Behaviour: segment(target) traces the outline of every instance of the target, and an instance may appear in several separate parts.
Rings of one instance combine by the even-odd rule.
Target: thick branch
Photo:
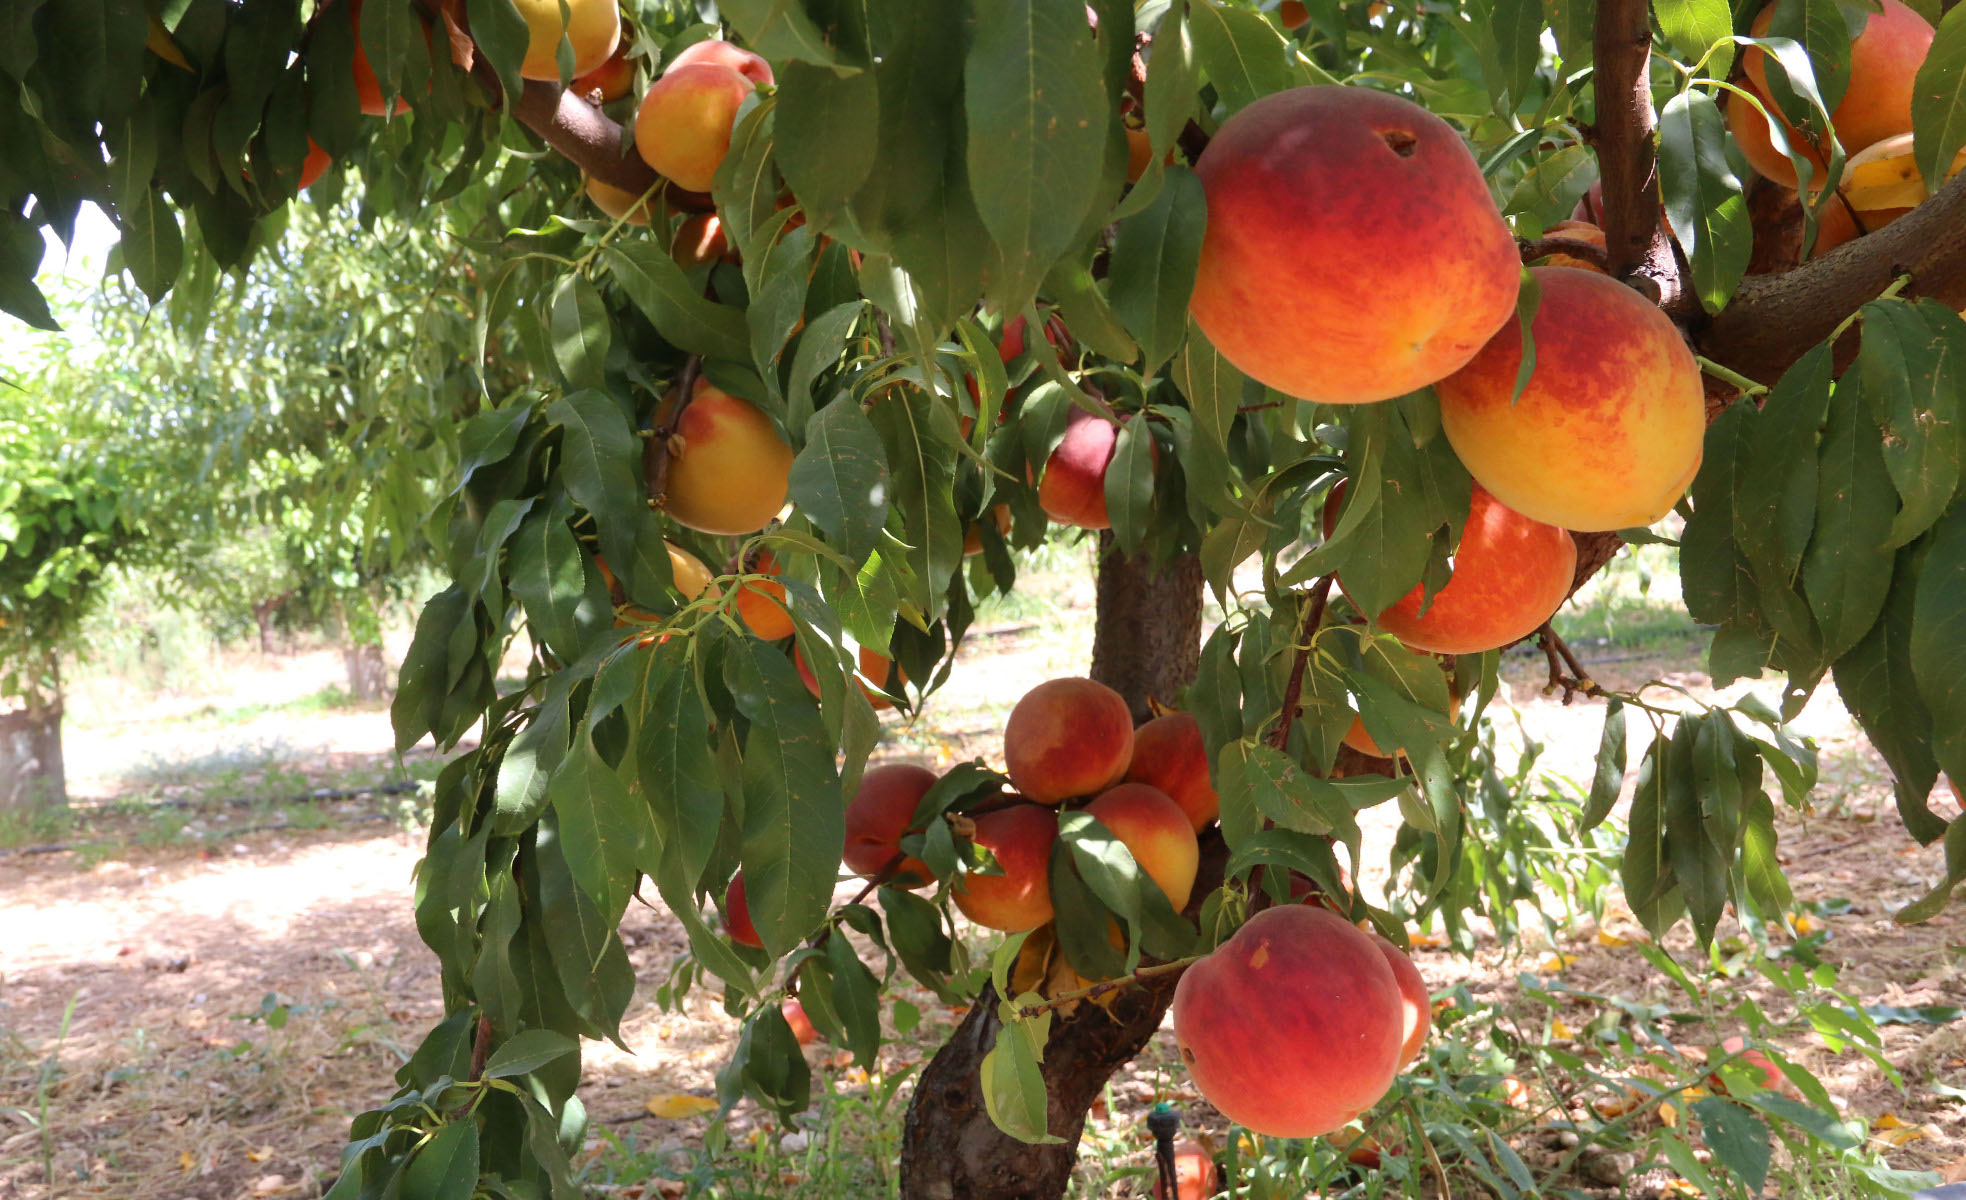
[[[658,177],[632,148],[632,142],[621,126],[586,100],[553,82],[528,81],[511,115],[590,176],[636,196],[643,194],[656,184]]]
[[[1792,271],[1745,279],[1729,306],[1714,317],[1696,339],[1704,356],[1760,382],[1772,384],[1801,354],[1830,335],[1844,317],[1883,291],[1899,275],[1909,273],[1913,280],[1905,294],[1935,299],[1954,308],[1966,307],[1966,174],[1954,177],[1931,198],[1883,229],[1856,239]]]
[[[1650,4],[1645,0],[1599,0],[1594,31],[1596,146],[1602,181],[1603,224],[1609,273],[1651,294],[1668,312],[1676,312],[1686,300],[1677,257],[1664,229],[1654,142],[1655,118],[1648,76],[1652,39]]]

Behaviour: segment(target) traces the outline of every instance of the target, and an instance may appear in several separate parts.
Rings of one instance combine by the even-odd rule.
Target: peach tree
[[[1599,836],[1644,731],[1618,882],[1649,929],[1778,918],[1791,902],[1776,856],[1776,807],[1807,800],[1814,752],[1784,725],[1828,681],[1889,763],[1910,834],[1946,844],[1947,873],[1900,920],[1934,915],[1966,872],[1966,822],[1930,805],[1941,770],[1966,774],[1966,504],[1960,501],[1966,238],[1966,16],[1894,1],[1780,0],[1765,11],[1671,0],[1254,3],[1231,0],[723,0],[377,0],[9,1],[0,46],[0,306],[32,326],[53,323],[31,280],[43,228],[65,237],[85,199],[114,215],[120,266],[151,301],[246,267],[300,202],[441,221],[472,284],[473,325],[440,343],[452,363],[487,360],[433,529],[454,582],[425,607],[392,710],[399,744],[460,748],[441,774],[415,904],[450,1011],[401,1072],[397,1098],[356,1120],[332,1196],[575,1195],[581,1039],[618,1039],[636,984],[616,924],[637,896],[672,911],[690,940],[660,995],[715,985],[744,1028],[719,1094],[795,1113],[812,1084],[779,1000],[794,992],[819,1030],[871,1065],[886,987],[904,975],[971,1010],[915,1083],[899,1171],[905,1197],[1061,1196],[1092,1100],[1158,1026],[1192,961],[1195,998],[1261,964],[1235,932],[1310,926],[1287,902],[1302,892],[1399,940],[1409,919],[1498,919],[1537,884],[1479,726],[1505,646],[1534,638],[1564,694],[1603,699],[1606,731],[1574,837]],[[989,845],[1008,781],[978,762],[923,785],[841,903],[839,867],[882,707],[918,710],[947,678],[980,599],[1017,587],[1018,557],[1060,523],[1098,544],[1097,630],[1088,675],[1138,723],[1167,708],[1190,717],[1216,812],[1201,819],[1185,898],[1111,805],[1079,804],[1137,757],[1100,746],[1076,708],[1038,714],[1034,726],[1113,764],[1051,798],[1041,876],[1052,918],[971,962],[950,907],[1032,869],[1016,837]],[[1714,682],[1779,673],[1780,702],[1670,708],[1596,686],[1546,623],[1569,594],[1673,511],[1686,609],[1713,633]],[[1362,807],[1400,812],[1385,909],[1351,891]],[[1399,992],[1346,931],[1277,941],[1296,973],[1328,956],[1385,1005]],[[1212,1101],[1261,1131],[1317,1132],[1304,1112],[1273,1118],[1217,1062],[1195,1076]],[[1764,1147],[1764,1119],[1730,1103],[1714,1117]],[[1229,615],[1203,636],[1209,590]]]

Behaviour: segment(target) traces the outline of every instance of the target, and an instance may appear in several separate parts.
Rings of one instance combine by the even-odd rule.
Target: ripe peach
[[[1571,221],[1580,221],[1601,226],[1604,212],[1603,191],[1603,183],[1601,178],[1592,183],[1574,207],[1570,217]]]
[[[1284,0],[1278,9],[1278,17],[1283,29],[1293,31],[1305,25],[1309,19],[1307,8],[1302,0]]]
[[[1601,228],[1587,221],[1567,220],[1551,226],[1544,231],[1546,237],[1565,237],[1587,242],[1603,250],[1606,244],[1605,236]],[[1569,267],[1594,271],[1600,274],[1607,274],[1597,263],[1560,252],[1545,256],[1544,265]]]
[[[616,0],[565,0],[566,18],[562,18],[561,0],[512,0],[529,27],[529,44],[520,68],[522,78],[557,82],[560,78],[557,53],[563,36],[570,43],[574,57],[572,76],[577,78],[600,68],[616,50],[620,36],[619,6]]]
[[[978,925],[1007,932],[1022,932],[1040,927],[1053,918],[1048,876],[1050,852],[1057,835],[1057,816],[1052,810],[1035,804],[1018,804],[975,817],[973,841],[992,852],[1004,873],[1001,877],[971,873],[962,876],[954,889],[952,898],[967,918]]]
[[[332,163],[332,157],[309,137],[309,152],[303,162],[298,181],[298,188],[305,189],[320,178]]]
[[[650,167],[688,191],[710,192],[717,170],[729,150],[732,128],[737,111],[754,89],[752,82],[734,70],[708,61],[674,66],[655,81],[643,99],[634,125],[637,149]]]
[[[1818,230],[1811,257],[1819,257],[1831,250],[1859,236],[1863,231],[1859,229],[1850,208],[1841,197],[1832,193],[1828,202],[1818,213]]]
[[[731,261],[735,259],[720,219],[715,213],[698,213],[686,218],[678,228],[671,250],[671,255],[678,264],[688,270],[719,259]]]
[[[1144,174],[1151,162],[1152,155],[1150,138],[1146,131],[1129,125],[1123,129],[1128,145],[1128,160],[1126,179],[1128,183],[1137,183]]]
[[[388,116],[392,111],[383,99],[380,83],[363,48],[360,35],[360,25],[362,0],[352,0],[351,17],[355,31],[355,44],[351,69],[361,113],[371,116]],[[400,95],[394,101],[393,112],[398,114],[408,111],[408,101]]]
[[[1186,813],[1194,830],[1198,833],[1219,815],[1219,797],[1210,780],[1209,765],[1198,722],[1188,713],[1170,713],[1147,722],[1135,730],[1133,753],[1125,778],[1152,786],[1167,795]]]
[[[984,551],[981,520],[969,523],[965,531],[964,552],[965,556],[973,556]],[[1012,515],[1008,504],[1001,504],[994,507],[991,515],[1000,534],[1007,538],[1012,529]]]
[[[1377,758],[1392,757],[1379,747],[1366,728],[1362,717],[1356,717],[1343,737],[1343,744],[1363,754]],[[1457,719],[1460,706],[1460,696],[1450,693],[1447,717],[1450,722]],[[1401,747],[1394,753],[1403,755],[1406,751]]]
[[[1567,598],[1575,572],[1576,542],[1565,530],[1524,517],[1499,502],[1478,483],[1473,485],[1469,513],[1452,563],[1450,579],[1422,613],[1423,585],[1418,584],[1402,599],[1376,616],[1376,623],[1412,649],[1430,653],[1479,653],[1509,644],[1535,631]],[[1344,484],[1333,489],[1323,516],[1327,534],[1336,525]],[[1580,272],[1562,272],[1584,278],[1603,278]]]
[[[1054,521],[1095,530],[1111,528],[1105,493],[1105,476],[1115,452],[1120,426],[1076,407],[1068,417],[1064,437],[1048,458],[1037,486],[1040,505]],[[1157,447],[1152,448],[1149,455],[1157,462]]]
[[[1163,792],[1143,783],[1122,783],[1101,793],[1083,811],[1100,820],[1131,853],[1140,867],[1159,886],[1177,913],[1187,906],[1198,867],[1199,851],[1195,832],[1186,812]]]
[[[781,1003],[780,1011],[800,1047],[810,1046],[820,1040],[818,1032],[805,1011],[801,1002],[795,998],[787,998]]]
[[[862,646],[858,651],[859,670],[854,678],[875,711],[881,711],[893,708],[893,702],[881,692],[890,688],[897,693],[908,681],[905,671],[895,667],[887,657]],[[803,656],[802,650],[794,645],[794,664],[797,672],[810,693],[817,699],[821,694],[818,682]]]
[[[1021,793],[1037,803],[1055,805],[1070,797],[1097,794],[1124,778],[1133,753],[1135,731],[1126,701],[1114,690],[1089,678],[1069,677],[1042,682],[1019,699],[1006,722],[1004,752],[1009,777]]]
[[[735,600],[737,614],[749,630],[761,640],[776,641],[792,635],[795,631],[795,625],[786,607],[786,591],[784,585],[772,579],[745,582],[739,586]],[[747,570],[751,573],[775,576],[782,572],[770,550],[759,550]]]
[[[1216,1192],[1216,1165],[1202,1146],[1192,1141],[1183,1141],[1175,1145],[1175,1200],[1204,1200]],[[1154,1192],[1155,1200],[1168,1200],[1165,1189],[1157,1178]]]
[[[1373,932],[1370,937],[1385,958],[1395,977],[1400,995],[1401,1026],[1403,1038],[1397,1067],[1402,1070],[1419,1055],[1431,1028],[1431,995],[1416,967],[1407,955],[1388,939]]]
[[[1262,383],[1307,401],[1354,404],[1391,398],[1433,383],[1464,365],[1513,314],[1521,271],[1516,246],[1472,154],[1452,127],[1410,101],[1361,87],[1304,86],[1266,96],[1233,115],[1218,131],[1196,165],[1208,200],[1206,230],[1190,309],[1204,333],[1230,362]]]
[[[573,92],[596,103],[605,104],[627,95],[635,81],[636,67],[627,54],[627,45],[617,45],[615,51],[599,66],[575,78],[570,86]]]
[[[1172,1008],[1176,1043],[1198,1090],[1228,1118],[1264,1135],[1306,1138],[1332,1132],[1375,1103],[1391,1085],[1402,1046],[1399,985],[1388,962],[1369,937],[1336,913],[1305,904],[1261,910],[1212,954],[1187,969],[1177,985]]]
[[[909,826],[920,800],[938,780],[933,772],[914,764],[891,764],[868,769],[845,813],[846,835],[843,862],[849,869],[867,879],[875,879],[900,852],[899,843]],[[903,888],[918,888],[932,882],[933,876],[919,859],[907,856],[888,881]]]
[[[666,540],[664,544],[669,557],[673,582],[676,589],[687,600],[695,600],[708,590],[713,597],[717,594],[712,584],[715,575],[698,557]]]
[[[648,226],[652,216],[649,202],[632,193],[590,176],[584,176],[584,188],[591,202],[612,220],[625,220],[628,225]]]
[[[1706,407],[1699,368],[1675,326],[1657,307],[1628,287],[1593,272],[1532,267],[1542,293],[1534,321],[1535,367],[1519,400],[1512,401],[1521,353],[1520,323],[1510,320],[1466,366],[1437,384],[1442,424],[1452,446],[1473,477],[1502,503],[1531,519],[1577,531],[1606,531],[1650,525],[1668,513],[1690,484],[1702,457]]]
[[[1762,1086],[1765,1090],[1782,1091],[1787,1087],[1787,1077],[1764,1053],[1756,1049],[1749,1049],[1747,1041],[1742,1037],[1735,1035],[1723,1039],[1720,1048],[1722,1056],[1740,1055],[1739,1062],[1760,1072],[1762,1079]],[[1708,1078],[1715,1091],[1726,1094],[1726,1087],[1717,1073]]]
[[[670,460],[661,507],[684,526],[714,534],[747,534],[764,527],[784,506],[794,452],[769,419],[758,409],[700,379],[675,431],[681,440],[670,440]],[[677,395],[672,390],[655,415],[658,426],[667,423]]]
[[[733,877],[727,887],[724,898],[723,909],[727,933],[732,939],[740,944],[761,949],[763,945],[749,912],[742,872],[740,869]]]
[[[693,44],[677,54],[665,68],[665,72],[694,63],[710,63],[726,67],[739,73],[756,85],[771,86],[776,82],[768,61],[756,53],[742,49],[724,40],[708,39]]]
[[[1932,43],[1935,29],[1913,9],[1897,0],[1883,0],[1882,11],[1869,14],[1863,33],[1850,45],[1850,74],[1845,94],[1830,116],[1846,154],[1853,155],[1880,140],[1912,130],[1911,104],[1914,78]],[[1787,156],[1774,149],[1767,121],[1750,104],[1730,95],[1727,106],[1729,127],[1748,162],[1765,177],[1789,187],[1797,187],[1798,177]],[[1741,57],[1747,77],[1742,86],[1753,91],[1788,136],[1792,148],[1800,148],[1815,168],[1811,188],[1820,188],[1825,159],[1815,148],[1802,143],[1802,134],[1787,124],[1770,100],[1764,51],[1752,46]],[[1766,34],[1777,6],[1770,3],[1754,19],[1750,30],[1756,37]]]

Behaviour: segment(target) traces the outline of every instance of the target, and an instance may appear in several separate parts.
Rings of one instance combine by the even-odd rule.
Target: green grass
[[[1671,649],[1704,640],[1708,634],[1685,613],[1678,572],[1676,547],[1661,545],[1645,545],[1628,548],[1590,580],[1552,620],[1557,633],[1574,646],[1607,645],[1636,650]]]

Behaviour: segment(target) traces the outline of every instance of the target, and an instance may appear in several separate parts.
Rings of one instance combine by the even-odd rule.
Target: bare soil
[[[392,1073],[441,1013],[434,962],[410,922],[418,838],[381,821],[102,851],[0,859],[0,1200],[77,1196],[179,1200],[319,1196],[351,1118],[393,1091]],[[1960,1004],[1966,997],[1966,919],[1959,906],[1919,928],[1895,927],[1890,912],[1923,892],[1942,867],[1938,848],[1916,848],[1894,813],[1884,769],[1826,686],[1800,721],[1823,748],[1824,779],[1811,814],[1783,813],[1781,850],[1799,901],[1849,899],[1819,953],[1842,972],[1838,986],[1865,1004]],[[712,995],[699,989],[676,1012],[659,1012],[651,997],[684,940],[668,914],[634,907],[623,931],[643,987],[623,1031],[635,1054],[587,1046],[584,1096],[601,1127],[635,1130],[640,1145],[685,1150],[698,1143],[706,1119],[659,1120],[644,1107],[656,1095],[708,1094],[737,1028]],[[196,712],[227,703],[178,697],[75,723],[69,734],[69,759],[82,795],[118,795],[131,764],[173,761],[268,737],[292,749],[284,768],[342,779],[367,764],[380,778],[391,764],[387,713],[377,707],[302,717],[273,713],[222,729],[196,729]],[[1895,1166],[1937,1171],[1966,1157],[1966,1112],[1930,1085],[1966,1086],[1966,1022],[1886,1027],[1885,1050],[1910,1086],[1902,1093],[1859,1053],[1833,1054],[1811,1033],[1780,1045],[1825,1080],[1846,1114],[1874,1122],[1888,1113],[1920,1133],[1888,1154]],[[942,767],[978,754],[994,758],[1004,710],[1028,686],[1086,661],[1090,588],[1049,619],[974,640],[923,724],[896,730],[891,752]],[[1472,960],[1424,948],[1415,957],[1433,988],[1465,982],[1480,995],[1512,995],[1517,971],[1548,969],[1552,954],[1574,955],[1561,980],[1577,990],[1660,1003],[1677,993],[1635,954],[1584,920],[1565,930],[1562,945],[1486,943]],[[1541,695],[1541,659],[1511,661],[1509,699],[1562,774],[1585,780],[1603,717],[1597,704],[1564,705]],[[1095,1122],[1119,1133],[1154,1099],[1175,1099],[1204,1131],[1221,1125],[1178,1072],[1166,1031],[1115,1084],[1116,1109]],[[339,676],[339,658],[325,655],[245,664],[233,696],[307,696]],[[1598,678],[1611,687],[1664,678],[1705,699],[1711,695],[1687,648],[1666,657],[1604,665]],[[883,1054],[887,1073],[927,1055],[959,1016],[915,989],[924,1027]],[[819,1046],[820,1087],[857,1088],[866,1078]],[[1781,1016],[1781,996],[1759,979],[1719,983],[1724,999],[1752,996]],[[1366,861],[1383,863],[1395,813],[1376,809]],[[1712,1045],[1726,1029],[1685,1030],[1687,1045]],[[1564,1021],[1582,1029],[1594,1005],[1580,1001]],[[742,1138],[758,1119],[740,1110],[734,1131]]]

